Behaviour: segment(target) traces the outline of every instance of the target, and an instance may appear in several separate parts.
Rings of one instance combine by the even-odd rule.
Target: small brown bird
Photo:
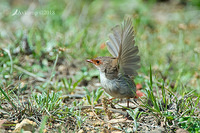
[[[134,36],[134,32],[131,19],[129,18],[123,21],[125,22],[121,25],[121,27],[118,25],[113,28],[112,27],[112,32],[109,36],[109,41],[106,42],[106,43],[108,50],[114,57],[98,57],[94,59],[88,59],[87,62],[93,63],[98,69],[100,72],[100,80],[101,84],[105,91],[107,93],[113,97],[118,98],[127,98],[127,107],[129,107],[129,98],[134,98],[136,95],[136,86],[134,82],[131,77],[132,76],[136,76],[137,74],[136,70],[140,68],[139,61],[140,63],[140,58],[138,54],[139,51],[137,46],[135,46]]]

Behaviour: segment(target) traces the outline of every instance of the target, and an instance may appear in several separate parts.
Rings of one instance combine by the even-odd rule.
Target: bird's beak
[[[90,63],[93,63],[92,59],[87,59],[86,61]]]

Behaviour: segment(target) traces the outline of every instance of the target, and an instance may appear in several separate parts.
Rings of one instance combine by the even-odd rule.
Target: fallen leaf
[[[142,89],[142,85],[138,83],[136,86],[137,91],[138,90]]]
[[[106,46],[105,43],[103,43],[100,45],[100,49],[105,49]]]
[[[164,133],[165,131],[166,130],[162,127],[159,127],[155,129],[150,132],[151,133]]]
[[[19,132],[23,129],[25,131],[29,131],[34,132],[36,127],[36,123],[32,121],[31,121],[28,119],[24,119],[22,122],[17,124],[15,128],[14,132]]]
[[[182,23],[178,25],[178,28],[182,30],[186,30],[187,28],[188,27],[184,24]]]
[[[136,94],[135,98],[137,98],[145,96],[146,95],[142,92],[138,90],[136,90]]]
[[[176,133],[189,133],[189,132],[183,129],[180,128],[176,130]]]

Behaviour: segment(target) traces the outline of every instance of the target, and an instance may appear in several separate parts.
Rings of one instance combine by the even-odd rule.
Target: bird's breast
[[[116,84],[116,79],[108,79],[105,74],[105,73],[100,72],[100,80],[102,87],[106,89],[107,90],[108,88],[108,92],[110,89],[110,91],[115,89],[116,87],[117,89]]]
[[[131,79],[130,78],[122,77],[124,76],[119,76],[116,78],[112,79],[108,79],[105,74],[106,73],[100,72],[100,81],[102,86],[106,92],[107,93],[113,97],[118,98],[130,98],[135,96],[135,85]]]

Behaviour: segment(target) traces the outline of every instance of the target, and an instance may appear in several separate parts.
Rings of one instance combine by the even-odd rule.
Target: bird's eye
[[[96,63],[99,64],[99,61],[97,59]]]

